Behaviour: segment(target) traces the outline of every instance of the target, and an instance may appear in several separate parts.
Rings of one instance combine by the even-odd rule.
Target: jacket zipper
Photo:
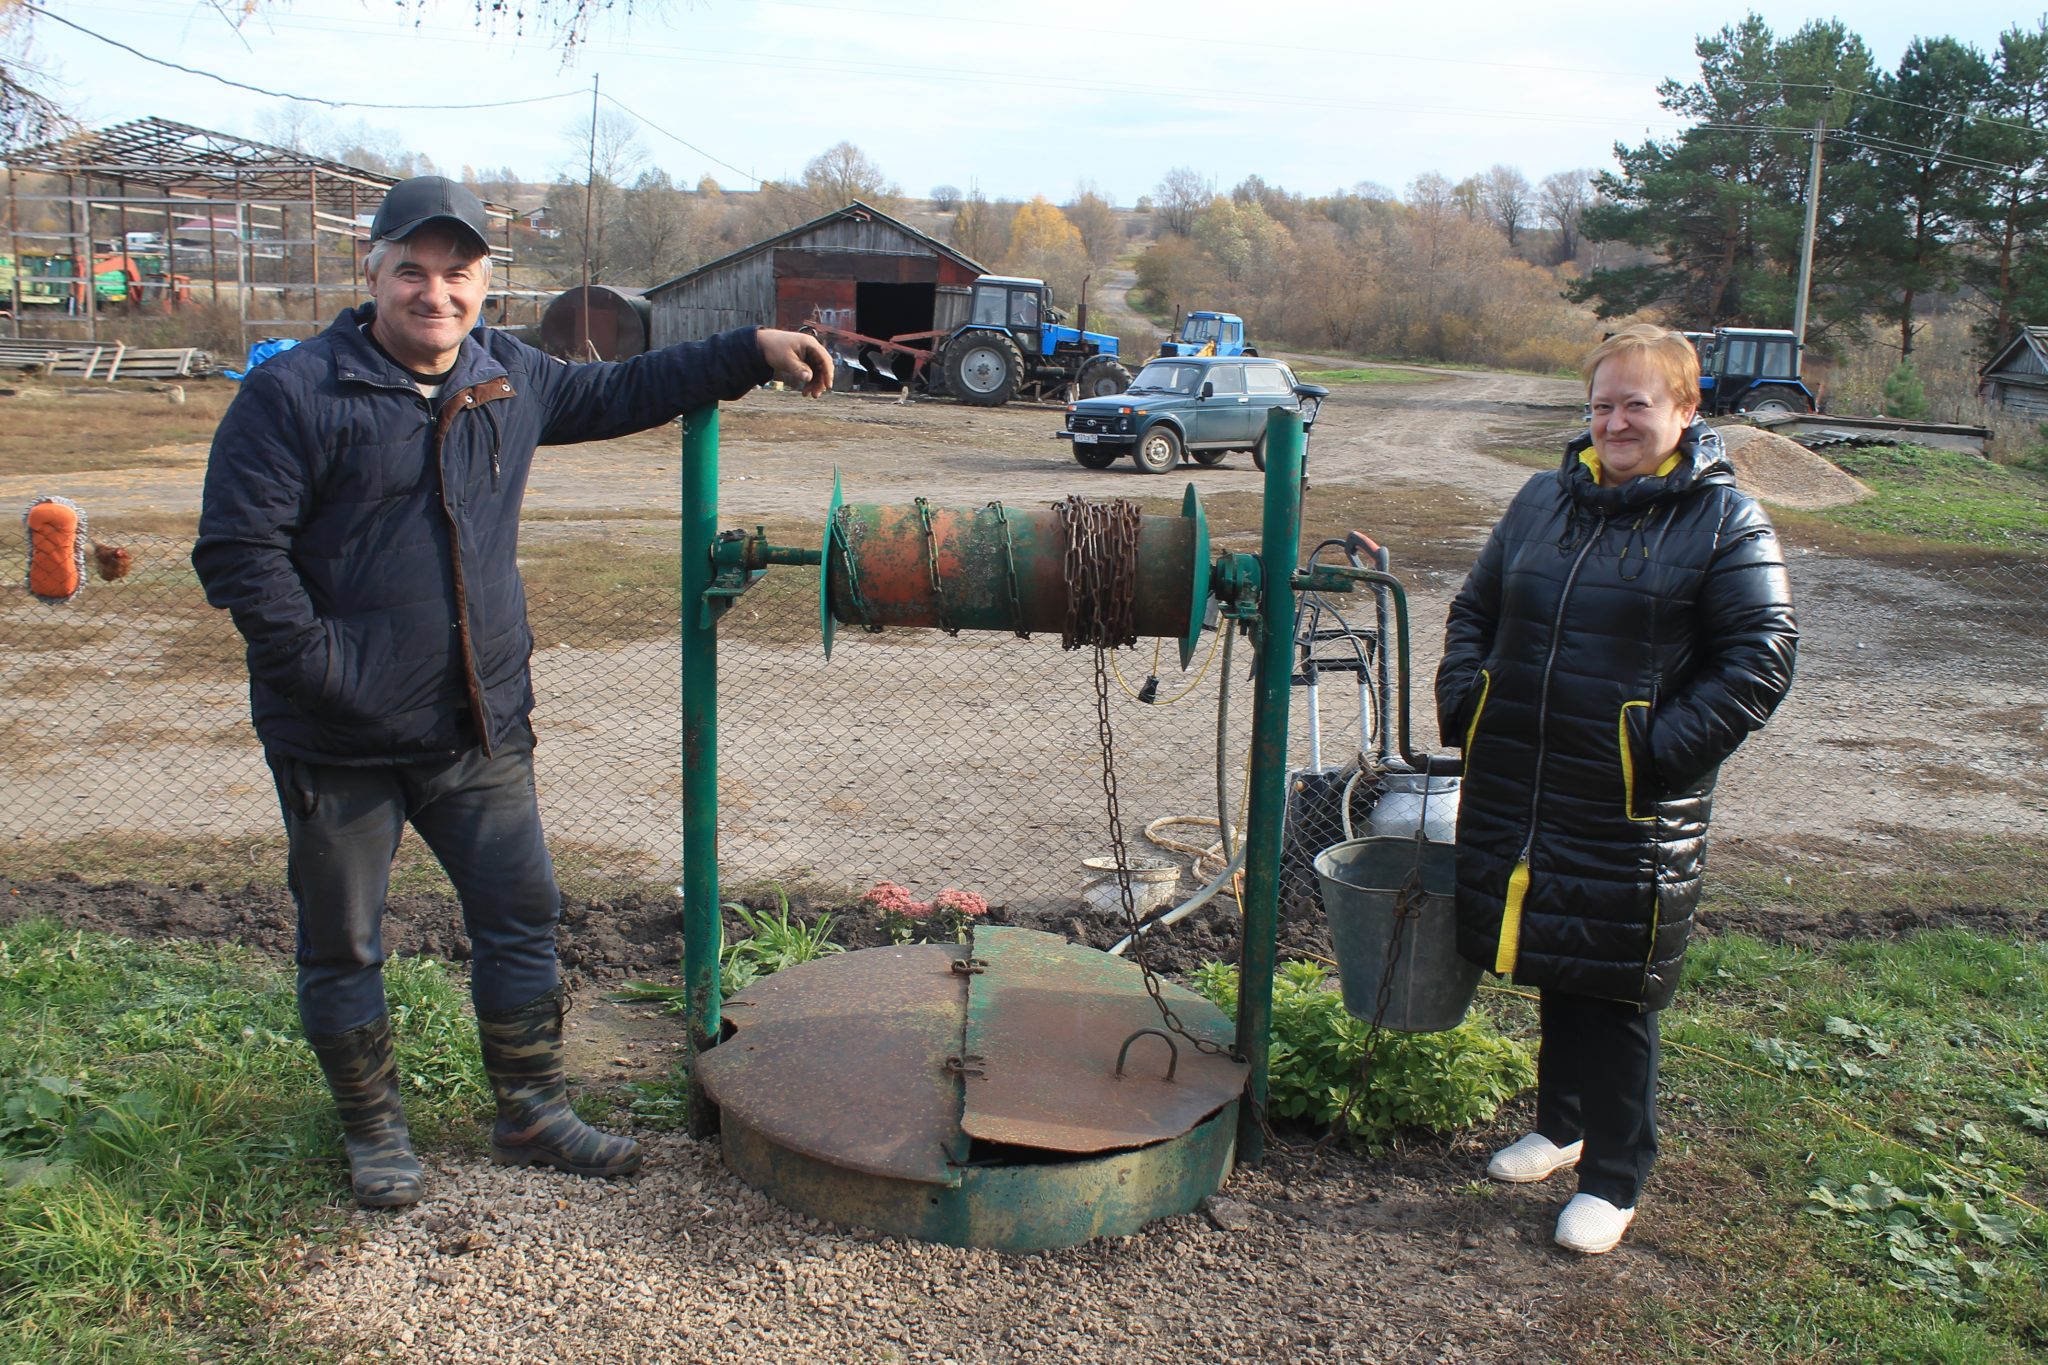
[[[1603,536],[1607,518],[1604,514],[1578,553],[1564,583],[1553,622],[1553,636],[1540,682],[1536,762],[1534,766],[1527,833],[1509,882],[1494,971],[1504,976],[1513,972],[1519,952],[1519,936],[1522,905],[1530,881],[1534,838],[1540,805],[1542,778],[1547,756],[1547,728],[1549,691],[1561,642],[1562,623],[1570,593],[1587,555]]]

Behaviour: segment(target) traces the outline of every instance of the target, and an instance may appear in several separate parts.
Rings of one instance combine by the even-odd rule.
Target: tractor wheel
[[[1248,346],[1244,348],[1243,354],[1247,357],[1258,357],[1260,354],[1256,347]]]
[[[1096,470],[1106,469],[1115,463],[1121,452],[1112,448],[1107,448],[1097,445],[1088,446],[1076,445],[1073,449],[1074,458],[1083,467]]]
[[[1266,434],[1261,433],[1251,450],[1252,458],[1256,469],[1262,472],[1266,469],[1265,452]]]
[[[1737,411],[1756,414],[1795,413],[1801,414],[1811,412],[1812,408],[1805,395],[1798,389],[1783,385],[1761,385],[1744,395],[1737,405]]]
[[[1163,421],[1143,432],[1133,457],[1141,471],[1154,474],[1168,474],[1179,466],[1184,445],[1175,429]]]
[[[1207,467],[1212,467],[1221,464],[1230,454],[1229,450],[1220,449],[1216,450],[1205,450],[1192,452],[1194,460],[1200,465]]]
[[[1112,396],[1124,392],[1130,385],[1132,377],[1128,369],[1114,357],[1098,356],[1088,361],[1081,367],[1078,377],[1078,391],[1081,398]]]
[[[1000,332],[972,332],[955,339],[948,347],[944,359],[944,370],[947,389],[963,403],[976,406],[1002,406],[1015,395],[1023,372],[1023,358],[1013,340]]]

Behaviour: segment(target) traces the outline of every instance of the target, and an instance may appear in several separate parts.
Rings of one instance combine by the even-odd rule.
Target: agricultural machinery
[[[1244,323],[1237,314],[1196,310],[1188,314],[1175,336],[1162,343],[1159,352],[1160,356],[1258,356],[1258,348],[1246,344]]]
[[[999,406],[1018,396],[1061,399],[1072,389],[1084,397],[1121,393],[1132,376],[1119,357],[1119,338],[1086,330],[1087,308],[1084,295],[1077,327],[1065,326],[1066,314],[1052,305],[1051,292],[1044,280],[983,275],[969,289],[939,288],[934,329],[879,338],[815,320],[802,328],[825,341],[851,376],[888,388],[920,390],[977,406]]]
[[[1701,410],[1710,415],[1737,413],[1809,413],[1817,410],[1817,402],[1801,378],[1802,346],[1795,333],[1786,329],[1718,328],[1711,332],[1684,332],[1700,356],[1701,368]]]

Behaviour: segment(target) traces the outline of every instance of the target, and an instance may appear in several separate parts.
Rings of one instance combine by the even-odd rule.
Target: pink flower
[[[950,914],[964,919],[982,916],[988,912],[988,901],[979,894],[949,887],[941,890],[930,906],[933,911]]]
[[[892,882],[882,881],[863,895],[863,900],[877,911],[886,914],[893,913],[915,918],[923,917],[932,907],[926,904],[913,900],[907,888]]]

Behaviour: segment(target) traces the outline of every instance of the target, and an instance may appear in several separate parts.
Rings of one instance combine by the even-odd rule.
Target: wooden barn
[[[871,336],[886,337],[934,329],[940,289],[965,291],[986,270],[965,255],[857,200],[839,210],[728,255],[648,290],[651,342],[658,348],[746,325],[793,327],[815,320]]]
[[[1980,372],[1980,397],[2014,415],[2037,420],[2048,420],[2048,326],[2023,326],[2017,335]]]

